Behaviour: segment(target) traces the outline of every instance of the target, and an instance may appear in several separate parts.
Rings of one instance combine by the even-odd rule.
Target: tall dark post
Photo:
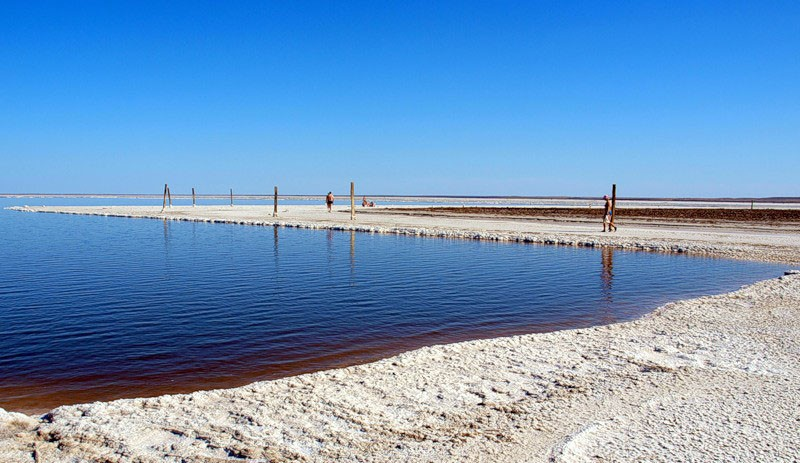
[[[350,189],[351,209],[351,220],[355,220],[355,209],[354,188],[354,182],[351,182]]]
[[[273,217],[277,217],[278,215],[278,188],[276,185],[274,188],[274,206]]]
[[[611,212],[612,212],[610,225],[616,229],[616,227],[614,223],[616,216],[616,211],[615,207],[616,203],[616,184],[612,184],[612,195]]]
[[[196,205],[196,200],[195,189],[193,186],[192,191],[192,206],[195,207]]]
[[[163,196],[162,212],[164,211],[166,207],[167,197],[168,188],[168,184],[165,183],[164,191]]]
[[[234,205],[233,196],[232,187],[230,190],[230,206],[233,207]]]
[[[167,187],[167,195],[170,209],[172,206],[171,193],[169,187]]]

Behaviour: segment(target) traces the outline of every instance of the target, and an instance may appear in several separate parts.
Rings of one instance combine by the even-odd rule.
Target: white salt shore
[[[640,224],[628,227],[622,221],[619,233],[601,233],[602,225],[598,223],[566,221],[540,221],[515,218],[436,217],[404,214],[401,207],[396,213],[382,208],[358,208],[356,220],[350,220],[349,207],[336,206],[331,214],[327,212],[324,205],[316,206],[279,206],[279,217],[272,217],[273,206],[178,206],[161,211],[161,207],[145,206],[65,206],[13,207],[8,209],[34,212],[190,221],[263,226],[275,226],[407,235],[457,239],[476,239],[576,246],[611,246],[625,249],[664,252],[675,252],[788,263],[800,263],[800,229],[765,225],[755,226],[746,224],[706,226],[699,225],[658,223],[657,227]]]
[[[373,363],[222,390],[60,407],[40,418],[0,411],[0,462],[320,461],[386,462],[405,461],[565,461],[798,461],[800,446],[800,274],[753,284],[733,293],[670,303],[639,320],[594,328],[468,342],[423,348]],[[280,218],[268,217],[267,207],[237,207],[175,208],[162,215],[159,208],[29,208],[25,210],[293,226],[476,239],[486,239],[683,252],[795,263],[800,261],[800,237],[784,231],[699,230],[688,227],[628,228],[614,234],[600,234],[595,224],[530,223],[519,220],[415,217],[365,213],[352,223],[347,212],[326,213],[319,207],[280,207]]]

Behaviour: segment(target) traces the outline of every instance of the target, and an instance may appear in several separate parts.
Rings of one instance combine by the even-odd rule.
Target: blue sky
[[[0,20],[0,192],[89,193],[158,193],[166,181],[177,194],[195,187],[202,193],[269,193],[275,184],[286,194],[346,193],[352,179],[361,194],[602,195],[616,182],[622,196],[800,196],[800,2],[380,2],[79,2],[1,2]]]

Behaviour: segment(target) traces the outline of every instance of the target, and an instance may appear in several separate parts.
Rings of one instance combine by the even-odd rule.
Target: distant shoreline
[[[481,201],[502,200],[511,201],[552,200],[597,200],[596,196],[507,196],[433,195],[381,195],[367,194],[368,198],[376,200],[386,199],[397,200],[440,200],[456,202],[460,200]],[[757,198],[743,197],[698,198],[692,197],[629,197],[619,196],[617,200],[624,201],[653,202],[703,202],[726,203],[786,203],[793,204],[800,203],[800,197],[761,197]],[[1,193],[0,198],[102,198],[113,199],[117,198],[136,199],[161,199],[163,194],[136,194],[90,193],[68,194],[34,193]],[[325,194],[297,194],[293,195],[279,194],[279,199],[308,200],[315,200],[324,198]],[[246,194],[234,193],[234,198],[245,199],[263,199],[268,200],[273,198],[274,194]],[[230,197],[229,192],[219,194],[197,194],[196,198],[209,199],[226,199]],[[192,198],[191,194],[180,193],[171,195],[175,199],[183,199]],[[355,196],[364,196],[362,193]]]
[[[161,205],[97,206],[12,206],[5,209],[30,212],[221,223],[245,225],[337,230],[461,239],[534,243],[586,247],[612,247],[633,250],[682,253],[795,264],[800,262],[800,248],[796,240],[797,222],[771,221],[748,223],[715,219],[715,223],[701,223],[686,219],[662,219],[657,223],[645,223],[649,219],[625,218],[620,208],[620,233],[602,234],[598,218],[590,219],[557,215],[542,221],[534,218],[496,215],[481,217],[456,214],[458,207],[449,207],[450,214],[416,211],[414,206],[381,206],[374,208],[357,208],[357,220],[350,220],[349,205],[334,205],[334,214],[327,213],[323,203],[303,205],[279,205],[279,217],[272,217],[272,205],[202,205],[195,207],[184,205],[163,210]],[[485,209],[504,211],[503,206]],[[523,214],[527,208],[518,207]],[[753,216],[763,211],[755,210]],[[796,205],[785,209],[797,209]],[[542,207],[535,210],[548,211]]]

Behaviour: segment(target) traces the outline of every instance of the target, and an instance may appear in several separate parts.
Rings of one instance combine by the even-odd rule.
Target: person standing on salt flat
[[[331,212],[331,209],[334,202],[334,196],[330,190],[326,197],[326,203],[328,212]]]
[[[603,229],[603,233],[608,229],[609,232],[616,231],[617,227],[613,223],[613,210],[611,202],[607,194],[603,198],[605,202],[604,206]]]

